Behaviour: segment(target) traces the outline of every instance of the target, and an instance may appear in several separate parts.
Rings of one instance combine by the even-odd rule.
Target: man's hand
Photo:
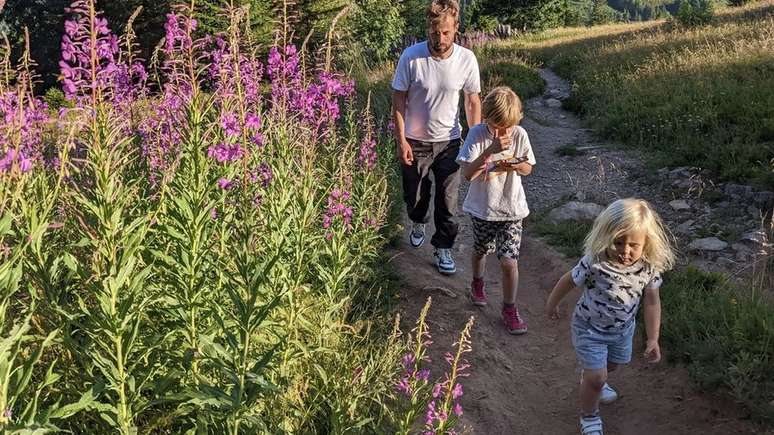
[[[398,145],[398,157],[401,162],[410,167],[413,163],[413,152],[411,146],[408,142],[404,142]]]
[[[659,362],[661,359],[661,353],[659,344],[657,340],[648,340],[646,345],[646,349],[644,353],[644,357],[646,358],[648,362],[655,363]]]

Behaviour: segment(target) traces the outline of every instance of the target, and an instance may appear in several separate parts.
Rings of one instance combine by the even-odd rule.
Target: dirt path
[[[471,364],[471,376],[463,381],[464,387],[462,429],[476,434],[577,434],[577,396],[579,376],[569,335],[568,313],[578,294],[567,297],[562,307],[564,316],[558,321],[547,320],[541,313],[547,293],[561,275],[572,267],[574,259],[567,259],[539,240],[530,236],[528,227],[522,247],[521,274],[518,305],[530,328],[525,336],[510,336],[500,323],[501,292],[496,258],[489,258],[486,279],[490,305],[482,308],[475,307],[467,300],[467,290],[471,277],[469,262],[472,233],[468,217],[460,216],[460,234],[455,250],[458,272],[452,278],[439,275],[432,262],[432,247],[427,243],[419,249],[412,248],[403,240],[392,262],[404,279],[400,307],[406,328],[410,328],[428,296],[434,297],[429,319],[434,342],[431,352],[433,359],[433,376],[439,376],[446,367],[441,354],[449,349],[469,317],[475,316],[476,322],[472,336],[473,350],[468,359]],[[762,433],[742,418],[740,410],[727,400],[698,393],[691,387],[685,370],[664,364],[650,365],[644,363],[639,352],[635,352],[634,363],[611,376],[610,381],[622,398],[601,410],[608,434],[747,434]],[[523,124],[530,135],[537,155],[538,165],[525,189],[534,209],[575,193],[574,176],[595,168],[598,163],[588,159],[572,164],[555,154],[552,149],[572,141],[592,144],[588,132],[579,130],[580,123],[573,115],[560,109],[546,107],[538,98],[527,103],[527,118]],[[544,71],[549,89],[566,90],[566,84],[550,72]],[[454,295],[424,288],[439,286],[452,290]],[[614,160],[620,156],[607,152],[607,156]],[[635,342],[635,349],[642,349],[641,343]],[[465,185],[459,201],[464,199]],[[634,192],[614,192],[620,195]]]

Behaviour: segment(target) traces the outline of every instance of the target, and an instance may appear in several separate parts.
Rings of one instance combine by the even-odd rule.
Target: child
[[[661,309],[659,293],[662,272],[671,268],[674,263],[674,255],[668,234],[660,218],[645,200],[628,198],[615,201],[599,215],[585,241],[585,255],[573,269],[562,276],[547,299],[546,312],[549,317],[558,318],[557,304],[577,285],[583,291],[575,307],[571,323],[572,339],[578,359],[583,368],[580,392],[581,414],[580,423],[583,435],[603,435],[602,423],[598,410],[599,402],[607,403],[617,398],[617,393],[606,384],[608,372],[631,360],[632,340],[635,328],[635,319],[641,299],[644,295],[644,315],[647,337],[645,357],[655,363],[661,359],[659,339]]]
[[[492,90],[485,98],[482,105],[482,112],[485,122],[471,128],[457,158],[465,178],[471,182],[462,209],[471,215],[475,240],[472,262],[473,278],[469,297],[475,305],[484,306],[487,302],[484,284],[485,256],[495,252],[501,264],[503,295],[502,317],[509,334],[522,334],[527,332],[527,324],[520,316],[515,304],[518,286],[518,262],[522,230],[522,221],[529,213],[520,177],[529,175],[536,162],[526,131],[518,125],[522,117],[522,105],[518,96],[509,87],[499,87]]]

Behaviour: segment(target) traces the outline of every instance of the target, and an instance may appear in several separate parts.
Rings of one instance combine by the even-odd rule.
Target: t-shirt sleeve
[[[586,280],[590,272],[591,268],[591,260],[589,256],[584,256],[575,267],[571,270],[572,279],[576,286],[582,287]]]
[[[516,155],[520,157],[527,156],[528,158],[527,162],[532,165],[536,165],[536,159],[533,151],[531,145],[527,132],[522,128],[517,128],[517,141],[518,145]]]
[[[405,51],[400,57],[393,77],[392,84],[392,88],[397,91],[408,91],[410,83],[410,67],[408,57]]]
[[[481,93],[480,77],[479,66],[476,57],[471,51],[469,55],[470,57],[470,67],[468,75],[463,85],[463,91],[467,94]]]
[[[645,289],[658,289],[662,286],[663,280],[660,274],[661,273],[655,273],[655,274],[651,280],[646,284]]]
[[[478,133],[477,135],[472,129],[467,136],[464,143],[460,148],[456,161],[458,163],[468,163],[472,162],[479,157],[482,151],[482,145],[480,142]]]

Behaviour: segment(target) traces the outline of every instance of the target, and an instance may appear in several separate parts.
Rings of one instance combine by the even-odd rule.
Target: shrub
[[[715,10],[714,0],[681,0],[677,13],[675,14],[675,18],[681,25],[691,27],[705,25],[711,23],[714,17],[714,8]]]

